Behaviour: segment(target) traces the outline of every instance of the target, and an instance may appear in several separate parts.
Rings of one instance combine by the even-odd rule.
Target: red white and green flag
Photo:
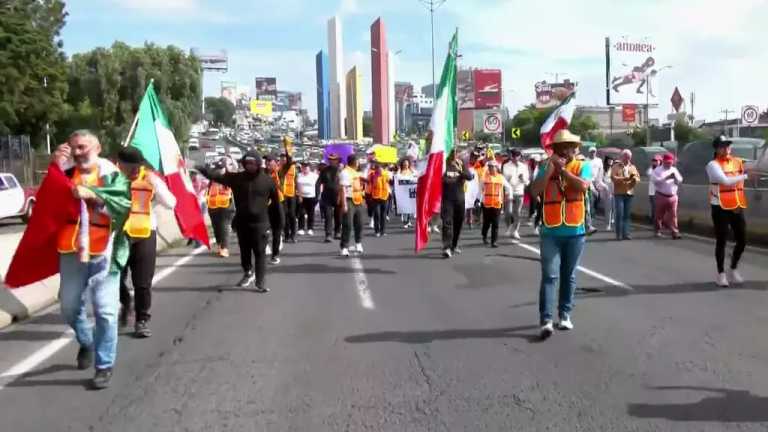
[[[565,99],[552,113],[543,124],[540,131],[541,145],[548,153],[551,153],[551,147],[554,137],[558,131],[568,128],[572,120],[576,106],[575,91]]]
[[[139,149],[147,162],[155,171],[163,176],[172,194],[176,197],[177,203],[174,210],[178,225],[182,234],[186,238],[196,240],[210,247],[208,233],[199,203],[195,193],[183,158],[170,126],[169,122],[164,114],[153,84],[150,82],[139,108],[136,128],[131,145]]]
[[[445,171],[447,157],[454,149],[457,120],[456,78],[457,70],[458,30],[451,39],[448,53],[442,70],[440,82],[437,88],[435,102],[430,124],[432,138],[426,150],[426,166],[418,180],[417,187],[416,210],[416,230],[415,249],[417,253],[425,247],[429,240],[428,228],[430,219],[436,214],[440,212],[442,193],[442,177]]]

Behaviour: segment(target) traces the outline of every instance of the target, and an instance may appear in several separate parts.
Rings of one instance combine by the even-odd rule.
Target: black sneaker
[[[120,329],[124,328],[128,326],[129,307],[123,306],[121,306],[121,307],[118,318],[118,325]]]
[[[257,286],[254,291],[258,293],[267,293],[271,291],[267,288],[263,286]]]
[[[78,370],[85,370],[90,368],[93,364],[93,359],[94,355],[93,350],[89,348],[84,346],[80,346],[77,356],[77,360],[76,361]]]
[[[335,233],[333,237],[336,240],[340,240],[341,238],[341,234],[339,233]]]
[[[323,243],[331,243],[333,241],[330,236],[325,236],[325,240],[323,240]]]
[[[152,336],[152,333],[148,326],[148,320],[140,320],[135,323],[134,332],[134,336],[137,338],[147,338]]]
[[[278,265],[281,261],[279,257],[278,256],[274,256],[269,260],[270,265]]]
[[[487,238],[483,237],[482,240],[482,241],[484,245],[488,245],[488,241]]]
[[[98,390],[105,389],[109,387],[112,376],[112,368],[107,368],[103,369],[96,369],[96,372],[92,381],[93,388]]]
[[[245,273],[242,279],[238,282],[237,286],[240,288],[246,288],[252,284],[255,280],[255,276],[253,272],[248,272],[246,273]]]
[[[494,242],[492,243],[491,243],[490,247],[493,248],[498,248],[498,245]]]

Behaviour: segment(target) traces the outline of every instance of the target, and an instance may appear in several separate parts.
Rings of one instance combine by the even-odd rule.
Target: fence
[[[30,144],[30,138],[26,135],[0,135],[0,172],[11,173],[25,186],[30,186],[39,185],[45,173],[49,160],[49,156],[43,152],[38,152],[33,149]]]

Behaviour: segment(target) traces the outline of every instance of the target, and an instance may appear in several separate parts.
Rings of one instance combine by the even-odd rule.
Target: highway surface
[[[101,392],[87,391],[92,373],[74,370],[76,347],[54,307],[34,319],[0,332],[0,431],[716,431],[766,431],[768,427],[768,286],[768,251],[748,249],[742,265],[747,284],[722,290],[714,285],[712,242],[691,238],[679,241],[653,239],[649,231],[637,230],[634,242],[614,242],[608,232],[590,237],[580,273],[573,331],[539,342],[537,308],[539,272],[537,240],[527,227],[522,245],[504,239],[499,249],[484,248],[476,230],[465,232],[462,255],[444,261],[435,240],[424,254],[413,255],[413,232],[393,227],[389,236],[375,239],[366,227],[365,254],[357,258],[340,258],[336,244],[322,244],[319,234],[285,246],[282,264],[270,266],[267,283],[272,292],[264,295],[232,288],[241,276],[238,254],[224,260],[190,248],[171,250],[158,259],[162,279],[156,282],[151,339],[139,340],[122,334],[112,388]]]

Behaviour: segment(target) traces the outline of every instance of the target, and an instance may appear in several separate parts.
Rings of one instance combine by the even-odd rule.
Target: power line
[[[448,0],[417,0],[421,3],[428,9],[430,13],[431,35],[431,47],[432,69],[432,84],[433,98],[437,97],[436,96],[435,69],[435,56],[434,33],[434,15],[435,11],[443,5]]]

